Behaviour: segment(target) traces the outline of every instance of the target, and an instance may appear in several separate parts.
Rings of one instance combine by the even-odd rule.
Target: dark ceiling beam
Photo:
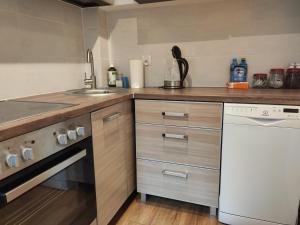
[[[71,4],[76,5],[83,8],[88,7],[94,7],[105,6],[109,6],[110,4],[103,0],[63,0],[61,1],[67,2]],[[141,4],[156,3],[170,1],[175,1],[173,0],[134,0],[138,3]]]
[[[62,0],[64,1],[74,5],[78,5],[77,6],[85,8],[86,7],[93,7],[102,6],[106,6],[110,5],[110,4],[104,1],[100,0]]]
[[[175,1],[173,0],[135,0],[137,3],[142,4],[155,3],[162,2],[171,1]]]

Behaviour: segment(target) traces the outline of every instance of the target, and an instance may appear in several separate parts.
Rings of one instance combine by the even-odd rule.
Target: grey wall
[[[107,17],[105,12],[99,8],[87,8],[83,10],[83,30],[84,34],[85,52],[88,48],[92,49],[94,56],[95,70],[95,74],[97,78],[97,85],[101,87],[102,86],[107,86],[107,80],[106,71],[109,66],[109,56],[108,45],[109,33],[107,27]],[[89,68],[86,68],[86,71],[89,71]],[[86,67],[90,67],[87,64]]]
[[[82,83],[84,52],[81,9],[58,0],[0,0],[0,100],[5,99],[69,89],[81,87]]]
[[[173,44],[177,44],[182,48],[183,54],[188,60],[191,68],[189,76],[191,86],[224,86],[229,77],[228,71],[230,62],[233,57],[246,57],[249,63],[250,81],[253,73],[260,72],[268,72],[271,67],[286,67],[291,62],[300,62],[300,0],[225,0],[223,1],[155,8],[150,8],[111,12],[107,14],[108,27],[111,36],[112,48],[111,52],[114,63],[120,72],[129,74],[129,59],[140,58],[144,55],[152,55],[152,65],[146,69],[146,86],[161,86],[166,69],[166,61],[171,55],[170,50]]]

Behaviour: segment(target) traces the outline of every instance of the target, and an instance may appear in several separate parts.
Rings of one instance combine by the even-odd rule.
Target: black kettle
[[[181,51],[179,47],[175,45],[175,46],[172,47],[172,54],[174,58],[175,58],[178,64],[180,76],[180,80],[173,81],[165,80],[164,83],[164,88],[169,89],[179,89],[184,88],[184,81],[186,77],[188,74],[189,69],[189,65],[186,59],[182,57]]]

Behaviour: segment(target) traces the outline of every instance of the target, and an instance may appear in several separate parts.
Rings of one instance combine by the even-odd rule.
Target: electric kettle
[[[177,46],[173,46],[172,50],[172,54],[174,59],[171,61],[167,72],[165,77],[164,84],[163,88],[168,89],[179,89],[184,88],[184,81],[188,73],[189,69],[189,65],[186,59],[182,57],[180,48]]]

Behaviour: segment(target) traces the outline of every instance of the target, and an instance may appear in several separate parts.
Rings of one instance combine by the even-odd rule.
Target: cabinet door
[[[129,156],[129,151],[133,152],[132,144],[129,138],[131,130],[133,129],[128,127],[130,123],[125,120],[130,117],[131,111],[130,102],[124,102],[92,113],[92,124],[93,138],[94,154],[95,174],[98,224],[101,225],[107,225],[111,219],[126,200],[128,196],[128,181],[129,167],[127,164]]]
[[[128,196],[132,194],[132,193],[136,188],[136,157],[134,141],[134,127],[133,110],[133,106],[132,102],[126,102],[125,104],[124,102],[122,107],[123,111],[121,119],[121,133],[123,146],[125,153],[125,161],[127,176],[127,192]]]

